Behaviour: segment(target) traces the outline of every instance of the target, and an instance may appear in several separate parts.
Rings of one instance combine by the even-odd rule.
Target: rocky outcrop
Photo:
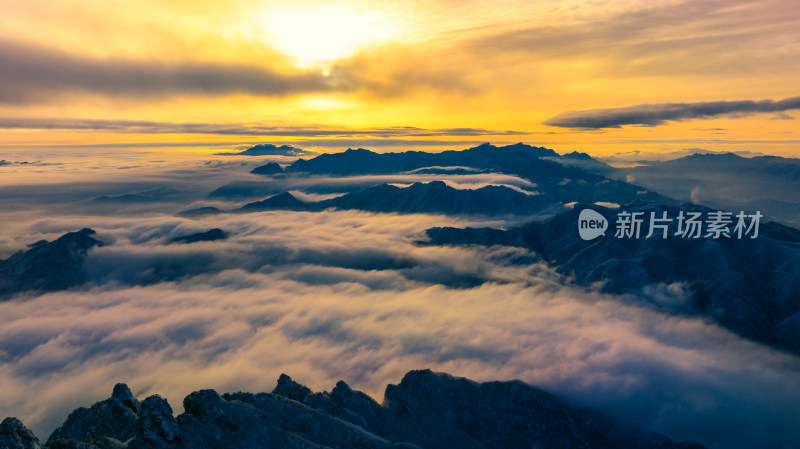
[[[61,440],[61,444],[69,441],[73,442],[98,445],[103,444],[112,444],[112,442],[124,442],[136,437],[138,433],[139,409],[139,402],[135,399],[126,385],[118,383],[114,388],[112,395],[109,399],[97,403],[87,409],[82,407],[77,409],[70,414],[64,424],[53,432],[47,442],[48,447]]]
[[[26,428],[20,420],[9,416],[0,423],[0,449],[40,449],[41,446],[39,441],[30,430]]]
[[[140,447],[168,447],[177,443],[178,436],[180,431],[172,409],[166,400],[157,395],[153,395],[145,399],[141,404],[138,420],[138,435],[140,442]]]
[[[43,446],[48,449],[96,449],[119,448],[137,449],[230,448],[242,449],[267,447],[315,449],[336,448],[372,449],[469,448],[480,449],[547,448],[626,449],[699,449],[704,446],[693,442],[675,443],[665,436],[634,427],[593,409],[571,407],[545,392],[519,381],[479,383],[428,370],[409,372],[398,385],[388,385],[382,405],[340,380],[331,392],[316,393],[283,374],[272,393],[233,393],[220,395],[214,390],[198,390],[183,399],[184,413],[175,418],[168,402],[159,396],[151,396],[139,403],[123,383],[116,386],[111,398],[73,412]],[[42,447],[34,435],[15,418],[7,418],[0,426],[0,449],[34,449]]]
[[[307,387],[294,381],[292,378],[285,374],[281,374],[278,380],[277,386],[272,390],[272,394],[275,394],[286,397],[293,400],[302,402],[312,391]]]

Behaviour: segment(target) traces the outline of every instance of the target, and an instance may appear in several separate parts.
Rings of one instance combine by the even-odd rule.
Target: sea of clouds
[[[574,405],[597,407],[676,439],[695,439],[716,448],[800,446],[798,399],[800,395],[800,358],[748,341],[700,318],[679,318],[641,305],[634,296],[610,296],[572,285],[523,249],[504,247],[442,247],[420,244],[425,229],[435,226],[510,226],[514,223],[493,218],[382,214],[346,211],[228,214],[192,219],[177,217],[174,213],[202,202],[214,187],[237,180],[261,181],[248,173],[251,166],[237,162],[208,164],[182,159],[145,175],[112,177],[105,166],[79,185],[63,183],[40,197],[6,179],[0,189],[31,201],[0,212],[0,259],[40,239],[52,240],[66,232],[90,226],[107,245],[91,250],[84,265],[89,283],[74,290],[41,294],[22,294],[0,305],[0,416],[18,416],[43,439],[74,409],[108,397],[115,382],[127,382],[138,397],[161,393],[179,414],[183,396],[202,387],[226,391],[271,391],[282,372],[317,391],[330,390],[339,378],[381,401],[386,383],[396,383],[411,369],[428,368],[478,380],[519,379],[543,388]],[[141,208],[110,202],[100,213],[90,200],[100,193],[124,191],[131,182],[144,187],[171,187],[185,192],[178,198]],[[227,240],[189,244],[172,243],[173,238],[218,227],[232,234]],[[42,186],[27,178],[24,184],[35,190]],[[303,190],[296,182],[286,187]]]

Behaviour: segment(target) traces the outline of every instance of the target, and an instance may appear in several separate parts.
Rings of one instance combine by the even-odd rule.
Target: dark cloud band
[[[777,101],[771,100],[751,101],[722,101],[710,102],[646,104],[620,108],[598,109],[578,111],[570,111],[560,114],[545,121],[545,125],[569,128],[598,129],[603,128],[618,128],[624,125],[657,126],[670,121],[710,118],[728,115],[747,115],[757,113],[782,112],[796,109],[800,109],[800,96]]]
[[[93,93],[102,95],[154,97],[166,95],[219,95],[243,93],[267,96],[279,96],[313,92],[348,91],[348,83],[338,76],[324,76],[320,71],[282,69],[255,64],[241,64],[186,61],[163,61],[122,58],[97,58],[66,53],[56,49],[9,41],[0,41],[0,103],[26,103],[45,100],[53,96],[65,93]]]
[[[522,135],[527,133],[521,131],[503,130],[492,130],[480,128],[438,128],[434,129],[405,126],[362,128],[299,126],[275,126],[263,123],[232,123],[228,124],[187,122],[169,122],[126,120],[60,119],[55,118],[35,119],[20,118],[6,119],[0,118],[0,129],[62,130],[85,131],[102,131],[120,133],[165,134],[205,134],[228,135],[277,136],[286,137],[375,137],[379,138],[398,137],[482,136],[487,135]]]

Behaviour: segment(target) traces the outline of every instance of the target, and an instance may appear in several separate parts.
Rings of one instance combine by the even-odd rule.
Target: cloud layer
[[[505,248],[447,248],[414,246],[419,230],[453,220],[424,215],[386,216],[350,212],[286,213],[217,217],[208,222],[167,217],[95,218],[93,226],[109,245],[92,252],[86,266],[97,286],[89,290],[55,293],[0,304],[0,414],[15,414],[44,436],[73,408],[107,396],[115,381],[127,381],[138,395],[163,393],[178,410],[182,396],[197,388],[268,391],[283,371],[319,390],[328,389],[340,378],[380,398],[384,384],[397,381],[409,369],[428,367],[481,380],[517,378],[541,386],[576,404],[598,406],[676,438],[692,438],[729,448],[784,442],[797,445],[795,399],[800,392],[800,361],[739,338],[701,320],[670,317],[635,305],[636,299],[600,295],[562,285],[549,269],[531,262],[529,253]],[[86,217],[65,217],[29,223],[32,238],[51,237],[85,222]],[[168,245],[169,240],[213,226],[232,232],[230,240],[187,245]],[[452,283],[453,279],[488,281],[482,284]]]
[[[620,108],[598,109],[579,111],[571,111],[560,114],[545,121],[545,125],[570,128],[618,128],[624,125],[656,126],[664,124],[669,121],[678,121],[694,119],[704,119],[728,115],[746,115],[758,113],[781,112],[791,110],[800,109],[800,96],[777,101],[770,100],[752,101],[721,101],[709,102],[646,104]]]

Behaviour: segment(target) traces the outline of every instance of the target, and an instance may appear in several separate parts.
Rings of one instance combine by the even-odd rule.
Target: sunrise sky
[[[659,152],[696,148],[800,156],[800,82],[800,3],[794,0],[722,1],[450,1],[323,1],[105,0],[3,0],[0,27],[0,149],[121,147],[208,152],[245,143],[291,141],[301,147],[333,152],[355,145],[379,150],[464,148],[475,142],[527,142],[565,151],[579,150],[602,156],[634,151]]]

